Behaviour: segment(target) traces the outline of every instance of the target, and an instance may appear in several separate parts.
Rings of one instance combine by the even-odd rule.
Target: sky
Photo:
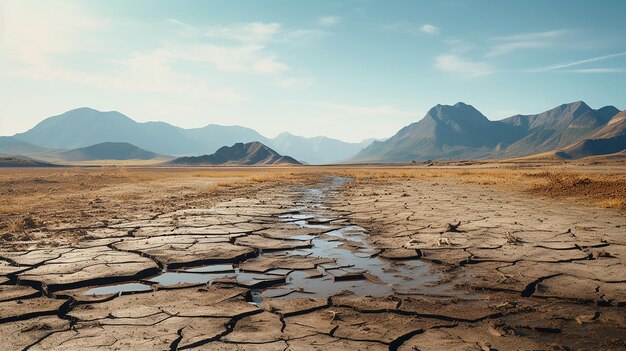
[[[401,127],[421,119],[432,105],[463,102],[473,105],[493,121],[519,113],[538,113],[563,103],[582,100],[594,108],[610,105],[626,109],[626,1],[479,0],[339,1],[206,1],[106,0],[58,1],[0,0],[0,136],[26,131],[45,118],[84,106],[106,111],[117,110],[138,121],[159,120],[187,128],[214,124],[247,126],[270,138],[284,131],[308,137],[322,135],[349,141],[392,136]]]

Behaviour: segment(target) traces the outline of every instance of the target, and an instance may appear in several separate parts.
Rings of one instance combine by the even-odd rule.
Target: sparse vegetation
[[[154,212],[163,211],[181,202],[210,203],[221,196],[251,191],[260,186],[272,186],[273,182],[312,182],[321,174],[333,174],[361,180],[408,179],[428,179],[443,182],[457,182],[498,187],[506,191],[518,192],[626,211],[626,175],[596,166],[592,168],[565,166],[561,164],[536,165],[532,166],[524,163],[510,165],[473,163],[468,165],[440,164],[432,167],[378,166],[280,167],[252,167],[166,168],[119,167],[37,169],[8,169],[0,171],[0,232],[18,232],[25,225],[24,218],[31,216],[35,223],[50,221],[50,214],[56,214],[53,221],[69,223],[86,214],[81,210],[99,206],[94,199],[106,205],[107,215],[142,209]]]

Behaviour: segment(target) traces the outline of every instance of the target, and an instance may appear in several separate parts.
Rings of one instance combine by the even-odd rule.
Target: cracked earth
[[[81,223],[32,229],[44,237],[68,237],[75,231],[82,232],[80,241],[4,242],[0,248],[0,332],[5,350],[89,350],[93,349],[176,350],[549,350],[590,349],[623,350],[626,346],[626,218],[615,211],[556,202],[481,186],[419,179],[357,179],[318,175],[314,181],[263,187],[224,198],[205,208],[184,204],[172,211],[109,217],[100,207],[98,224]]]

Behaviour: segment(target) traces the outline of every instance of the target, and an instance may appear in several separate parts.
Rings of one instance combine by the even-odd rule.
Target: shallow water
[[[152,287],[149,285],[141,283],[127,283],[123,284],[120,284],[97,287],[91,289],[84,292],[84,295],[104,295],[121,293],[134,292],[139,292],[152,290]]]
[[[301,254],[335,259],[335,264],[322,264],[318,269],[322,276],[312,278],[307,271],[294,271],[288,274],[286,284],[282,285],[280,289],[289,289],[295,292],[286,296],[296,297],[305,294],[309,296],[326,297],[331,296],[343,290],[349,290],[358,295],[384,296],[399,292],[410,292],[416,285],[436,281],[437,277],[430,274],[427,264],[418,260],[411,260],[398,262],[370,256],[373,250],[371,247],[355,248],[345,248],[339,247],[352,242],[357,243],[361,246],[365,241],[365,235],[362,229],[360,235],[354,234],[360,227],[348,226],[326,234],[338,239],[314,238],[312,248],[299,250]],[[264,296],[275,294],[271,289],[260,295]],[[355,278],[347,280],[341,280],[345,274]],[[360,278],[357,273],[363,273]],[[347,231],[350,235],[344,235]],[[366,276],[371,276],[367,280]]]
[[[316,270],[303,270],[273,269],[264,273],[245,272],[230,264],[217,264],[165,272],[147,280],[151,283],[166,286],[185,284],[211,283],[219,279],[234,279],[238,284],[251,288],[253,300],[259,301],[263,298],[274,297],[288,298],[301,296],[328,297],[347,289],[358,295],[384,296],[400,292],[410,292],[421,285],[438,280],[437,276],[430,274],[428,264],[419,260],[391,261],[376,256],[379,251],[368,243],[366,231],[362,228],[348,223],[340,216],[327,209],[323,204],[328,196],[338,192],[339,187],[350,180],[346,178],[332,177],[321,187],[302,188],[296,189],[302,193],[302,199],[296,204],[297,208],[288,213],[277,216],[279,222],[290,223],[302,228],[322,229],[323,234],[314,233],[294,236],[286,240],[311,240],[312,248],[278,251],[272,252],[286,255],[316,257],[333,259],[333,263],[319,264]],[[113,286],[99,287],[89,290],[88,294],[106,294],[120,292],[144,291],[152,288],[148,284],[130,283]],[[262,251],[258,257],[264,257]]]

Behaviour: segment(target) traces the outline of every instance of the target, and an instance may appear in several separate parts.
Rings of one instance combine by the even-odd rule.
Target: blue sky
[[[139,121],[160,120],[184,127],[199,127],[210,123],[247,126],[271,137],[285,130],[303,136],[325,135],[349,141],[390,136],[403,126],[420,119],[432,105],[463,101],[473,105],[493,120],[519,113],[536,113],[566,102],[583,100],[595,108],[610,104],[626,109],[626,1],[481,1],[477,0],[397,1],[120,1],[30,1],[0,0],[0,136],[24,131],[46,117],[83,105],[103,110],[117,110]]]

